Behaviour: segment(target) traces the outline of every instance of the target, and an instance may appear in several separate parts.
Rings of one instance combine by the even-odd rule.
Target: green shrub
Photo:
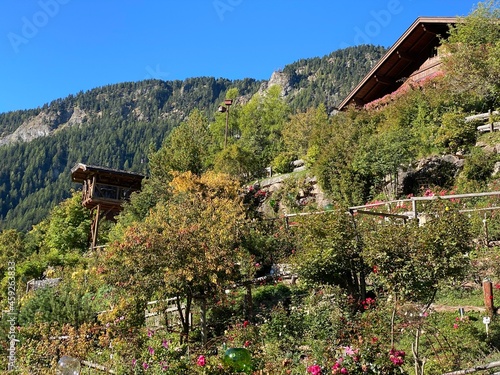
[[[265,318],[267,313],[273,308],[281,304],[290,305],[292,296],[292,291],[289,286],[285,285],[281,283],[276,284],[272,283],[273,284],[264,285],[256,288],[253,292],[253,301],[255,313]]]
[[[96,320],[97,313],[88,299],[84,298],[85,294],[84,288],[78,288],[74,284],[62,282],[60,285],[53,287],[45,287],[34,292],[21,307],[19,313],[19,323],[22,325],[38,322],[47,322],[45,323],[57,322],[61,324],[69,324],[78,327],[85,322],[92,322]]]
[[[282,152],[273,160],[272,164],[273,172],[280,173],[289,173],[293,171],[293,161],[297,159],[297,157],[294,153],[286,152]]]
[[[487,152],[480,148],[473,148],[468,156],[465,161],[462,173],[462,177],[469,181],[472,181],[480,183],[485,183],[491,178],[493,171],[494,165],[498,158],[495,154]]]
[[[477,124],[473,122],[465,123],[465,114],[461,112],[453,112],[451,113],[444,113],[442,116],[442,123],[437,133],[436,142],[437,146],[444,148],[448,152],[455,153],[458,151],[463,151],[474,144],[476,139],[477,133],[476,128]]]

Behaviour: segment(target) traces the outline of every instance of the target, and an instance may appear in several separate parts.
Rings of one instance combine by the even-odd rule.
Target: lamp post
[[[232,105],[233,101],[232,99],[225,99],[224,101],[224,105],[222,105],[218,107],[218,111],[222,113],[226,113],[225,135],[224,142],[224,149],[226,148],[227,144],[228,127],[229,107]]]

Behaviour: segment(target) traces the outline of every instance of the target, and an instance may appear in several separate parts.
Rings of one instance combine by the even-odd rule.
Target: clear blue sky
[[[390,47],[418,16],[465,16],[476,7],[477,1],[463,0],[355,0],[348,1],[327,0],[0,0],[0,112],[38,107],[55,99],[108,84],[152,78],[170,80],[201,76],[225,77],[231,79],[247,78],[268,79],[274,71],[302,58],[321,57],[346,46],[367,43]]]

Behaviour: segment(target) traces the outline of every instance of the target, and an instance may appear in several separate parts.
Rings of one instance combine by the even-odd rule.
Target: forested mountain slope
[[[3,135],[0,139],[0,157],[3,161],[0,171],[0,216],[3,228],[27,229],[46,215],[49,208],[68,196],[72,187],[70,169],[78,162],[146,173],[145,166],[149,147],[158,148],[167,133],[197,106],[207,111],[215,111],[215,107],[229,87],[237,86],[243,94],[252,94],[261,84],[252,79],[234,82],[206,77],[169,82],[151,80],[134,83],[123,83],[99,88],[55,101],[38,109],[0,114],[0,128]]]
[[[301,60],[286,66],[281,73],[288,81],[289,86],[287,87],[289,96],[288,100],[292,107],[303,111],[311,107],[324,104],[330,114],[335,108],[349,93],[353,88],[385,53],[385,47],[367,45],[348,48],[336,51],[322,58],[316,58]]]
[[[172,81],[147,80],[109,85],[56,100],[39,108],[0,114],[0,158],[3,162],[0,168],[0,229],[11,228],[26,230],[46,216],[50,208],[69,196],[71,188],[76,187],[71,183],[70,170],[77,162],[145,173],[150,147],[157,149],[171,129],[183,121],[195,107],[211,119],[229,88],[237,88],[241,97],[248,99],[255,93],[273,84],[280,84],[283,88],[283,93],[292,109],[301,110],[324,103],[330,111],[384,53],[383,47],[359,46],[336,51],[322,58],[303,59],[287,66],[280,72],[276,72],[268,83],[249,78],[233,81],[221,78],[203,77]]]

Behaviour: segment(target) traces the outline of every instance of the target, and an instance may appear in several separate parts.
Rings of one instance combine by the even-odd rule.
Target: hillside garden
[[[493,285],[493,306],[500,283],[500,248],[499,194],[476,196],[467,194],[500,191],[496,169],[498,133],[479,134],[476,123],[464,121],[470,114],[499,110],[500,36],[498,3],[479,4],[476,10],[453,28],[450,37],[443,42],[445,74],[425,84],[412,86],[403,94],[386,98],[374,109],[352,109],[330,116],[322,105],[295,113],[281,96],[281,87],[274,86],[243,101],[235,87],[225,94],[234,101],[229,114],[221,113],[212,121],[196,108],[148,157],[150,175],[114,222],[101,223],[98,248],[88,250],[92,214],[82,207],[77,190],[52,210],[50,215],[26,233],[11,229],[0,232],[0,263],[2,306],[0,369],[17,374],[53,374],[69,356],[78,360],[82,374],[347,374],[489,374],[500,359],[500,328],[496,311],[486,311],[482,287],[485,280]],[[456,169],[450,165],[408,184],[402,178],[423,159],[451,154],[462,161]],[[268,167],[285,177],[277,189],[264,184],[263,171]],[[54,280],[53,285],[29,291],[26,286],[32,280]],[[293,172],[292,160],[304,159],[306,169]],[[414,198],[418,199],[418,219],[409,217]],[[326,198],[321,202],[310,181],[316,181]]]

